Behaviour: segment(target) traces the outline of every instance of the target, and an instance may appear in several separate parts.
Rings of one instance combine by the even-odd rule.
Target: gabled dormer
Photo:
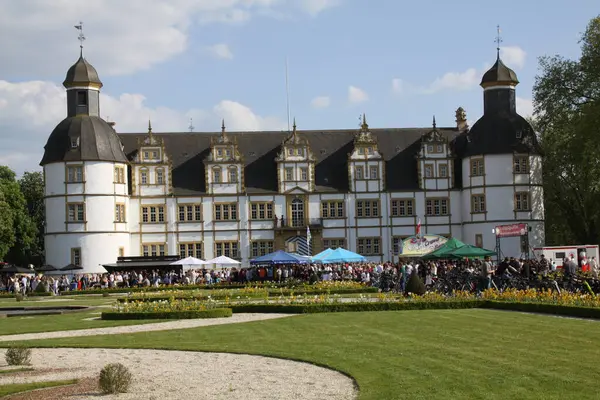
[[[447,138],[441,134],[437,127],[435,116],[433,116],[433,128],[428,132],[422,135],[420,150],[416,157],[419,180],[419,188],[427,190],[438,190],[449,189],[454,186],[453,169],[453,156],[451,152]]]
[[[383,158],[379,150],[376,138],[371,132],[367,123],[365,114],[363,114],[361,127],[354,138],[354,147],[348,158],[348,171],[350,190],[354,192],[378,192],[384,190],[385,177],[384,162]]]
[[[163,138],[155,135],[152,130],[151,122],[149,120],[148,125],[148,131],[145,137],[138,139],[138,150],[131,163],[132,190],[134,195],[143,196],[154,196],[170,194],[172,191],[172,168],[170,158],[166,152]],[[119,172],[115,171],[115,180]]]
[[[280,193],[309,192],[314,191],[315,182],[314,178],[315,174],[315,159],[309,144],[308,140],[299,133],[294,118],[293,128],[291,133],[282,143],[281,150],[276,159],[278,171],[278,185]]]
[[[224,120],[222,120],[221,133],[218,137],[211,139],[210,153],[205,162],[205,175],[207,191],[210,194],[238,194],[245,192],[244,181],[244,163],[243,158],[238,149],[238,145],[236,140],[229,137],[227,134]]]

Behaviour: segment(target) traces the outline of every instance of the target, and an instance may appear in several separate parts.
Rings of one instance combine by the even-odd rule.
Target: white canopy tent
[[[193,257],[188,257],[183,259],[170,263],[170,265],[181,265],[183,269],[183,270],[190,269],[195,269],[202,265],[206,265],[208,263],[200,259]]]
[[[217,267],[221,267],[226,266],[242,264],[238,261],[230,258],[222,255],[222,256],[217,257],[210,260],[208,260],[204,263],[213,265]]]

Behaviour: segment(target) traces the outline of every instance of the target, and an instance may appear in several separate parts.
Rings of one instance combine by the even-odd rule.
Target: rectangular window
[[[198,222],[202,220],[201,211],[201,205],[197,204],[191,204],[181,205],[181,203],[178,207],[178,222]]]
[[[143,160],[146,161],[152,161],[159,160],[160,158],[160,151],[156,149],[148,149],[143,151]]]
[[[304,167],[301,167],[300,170],[300,180],[303,181],[307,181],[308,179],[308,169]]]
[[[70,183],[79,183],[83,182],[83,166],[79,165],[75,166],[76,165],[68,165],[67,168],[67,182]]]
[[[475,245],[476,247],[483,248],[483,235],[481,234],[475,234]]]
[[[273,207],[273,202],[252,202],[250,205],[250,220],[274,220]]]
[[[378,166],[370,166],[369,169],[369,178],[373,180],[379,179],[379,170]]]
[[[433,178],[433,171],[434,167],[433,164],[425,164],[424,167],[424,177],[427,178]]]
[[[358,200],[356,203],[357,207],[356,208],[356,217],[361,218],[368,218],[379,217],[380,213],[379,212],[379,200]]]
[[[356,180],[360,180],[364,179],[364,167],[362,166],[356,166],[355,169],[355,178]]]
[[[125,251],[124,247],[119,247],[118,250],[118,257],[124,257],[125,255]]]
[[[254,258],[266,255],[272,253],[274,248],[274,242],[272,241],[253,241],[251,244],[251,257]]]
[[[381,255],[380,246],[380,238],[357,238],[357,252],[362,255],[366,256],[373,255]]]
[[[229,172],[228,181],[230,183],[237,183],[238,181],[238,174],[237,167],[230,167],[228,171]]]
[[[345,239],[343,238],[339,238],[335,239],[323,239],[323,248],[325,249],[329,248],[333,249],[340,248],[345,248]]]
[[[67,222],[85,222],[85,203],[67,203]]]
[[[140,183],[144,185],[148,184],[149,183],[148,176],[148,170],[144,168],[140,170]]]
[[[344,218],[345,214],[344,209],[344,201],[323,201],[321,204],[321,214],[322,218]]]
[[[145,257],[151,257],[164,256],[166,255],[165,251],[165,247],[166,247],[164,243],[148,243],[146,244],[142,244],[142,255]]]
[[[529,193],[527,192],[518,192],[516,193],[515,194],[515,211],[530,211],[530,200]]]
[[[221,174],[221,168],[217,167],[213,168],[213,183],[221,183],[222,179]]]
[[[192,243],[179,243],[179,254],[181,258],[193,257],[195,258],[202,259],[202,243],[198,242],[194,242]]]
[[[239,246],[238,242],[223,241],[215,242],[215,257],[224,256],[235,259],[239,258]]]
[[[120,184],[124,184],[125,182],[125,168],[120,166],[115,166],[114,171],[114,183]]]
[[[414,199],[391,199],[391,208],[390,212],[392,217],[406,217],[414,215]]]
[[[442,178],[447,178],[448,176],[448,168],[447,164],[439,164],[438,167],[439,173],[439,177]]]
[[[214,221],[238,221],[237,203],[229,203],[225,204],[214,204]]]
[[[157,168],[156,171],[156,184],[159,185],[163,185],[164,183],[164,169],[160,168]]]
[[[486,206],[485,195],[483,194],[476,194],[471,196],[471,212],[474,213],[484,213],[486,210]]]
[[[88,104],[88,98],[87,94],[89,94],[85,91],[78,91],[77,94],[77,105],[80,106],[87,106]]]
[[[471,177],[472,176],[482,176],[485,174],[484,161],[481,157],[480,159],[471,159],[470,164]]]
[[[434,216],[449,215],[449,198],[438,198],[436,199],[426,199],[426,215],[430,216]]]
[[[115,207],[115,222],[119,222],[121,223],[126,222],[125,208],[125,204],[116,204]]]
[[[165,223],[165,205],[157,205],[155,206],[142,206],[141,211],[142,209],[142,223]]]
[[[398,255],[402,253],[403,239],[404,241],[405,237],[398,236],[394,236],[393,238],[392,236],[392,251],[394,255]]]
[[[530,171],[529,164],[529,160],[528,156],[514,156],[513,171],[516,174],[528,174]]]
[[[289,167],[286,167],[285,170],[285,180],[288,181],[293,181],[293,168]]]
[[[81,266],[81,249],[79,248],[71,248],[71,263],[77,266]]]

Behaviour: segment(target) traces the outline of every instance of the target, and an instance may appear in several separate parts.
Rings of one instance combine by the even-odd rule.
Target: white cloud
[[[330,106],[331,102],[331,101],[330,97],[326,96],[319,96],[312,99],[311,104],[312,107],[321,109],[322,108],[326,108]]]
[[[363,90],[357,87],[353,86],[349,86],[348,89],[348,101],[352,103],[359,103],[367,101],[369,98],[368,94]]]
[[[422,93],[427,94],[431,94],[445,90],[469,90],[479,83],[482,73],[478,72],[475,68],[470,68],[463,72],[449,72],[436,79],[429,85],[421,90]]]
[[[52,130],[66,115],[66,95],[64,89],[51,82],[37,81],[14,83],[0,80],[0,158],[0,165],[8,165],[20,174],[25,170],[36,170],[43,153],[43,147]],[[197,131],[219,131],[220,121],[223,117],[229,130],[284,130],[287,124],[275,117],[267,117],[259,116],[248,107],[232,100],[223,100],[209,110],[193,109],[182,111],[164,107],[150,107],[146,105],[146,98],[140,94],[123,94],[118,97],[101,94],[101,104],[102,116],[116,122],[115,128],[119,132],[146,132],[148,117],[152,120],[153,130],[157,132],[174,131],[187,131],[190,116]]]
[[[233,59],[233,54],[231,50],[228,45],[223,43],[213,45],[207,47],[207,51],[212,55],[217,58],[222,59]]]
[[[136,71],[148,69],[181,53],[189,46],[189,29],[196,23],[242,23],[256,16],[272,17],[279,13],[290,13],[299,7],[304,14],[313,15],[340,3],[333,0],[106,0],[85,1],[75,0],[48,1],[44,0],[2,0],[2,11],[0,15],[0,52],[3,56],[0,66],[0,76],[7,77],[14,75],[23,76],[31,75],[41,78],[55,77],[64,73],[66,60],[76,61],[77,55],[77,31],[72,27],[82,18],[84,22],[84,32],[87,37],[84,51],[98,70],[107,75],[129,74]]]
[[[517,113],[522,116],[525,117],[530,117],[533,115],[534,109],[533,103],[532,99],[527,99],[516,96],[516,105]]]
[[[500,55],[502,60],[508,67],[513,68],[523,68],[525,62],[526,56],[526,52],[518,46],[508,46],[500,48]]]
[[[397,94],[402,94],[405,90],[405,84],[403,80],[398,78],[394,78],[393,80],[392,78],[392,91]]]

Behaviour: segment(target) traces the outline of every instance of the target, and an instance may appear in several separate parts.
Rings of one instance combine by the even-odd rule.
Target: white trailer
[[[579,266],[587,265],[587,260],[589,260],[593,257],[596,257],[597,262],[600,253],[598,245],[571,245],[567,246],[550,246],[533,248],[534,255],[538,260],[542,254],[549,260],[555,261],[558,268],[561,268],[565,259],[572,257],[576,260]]]

